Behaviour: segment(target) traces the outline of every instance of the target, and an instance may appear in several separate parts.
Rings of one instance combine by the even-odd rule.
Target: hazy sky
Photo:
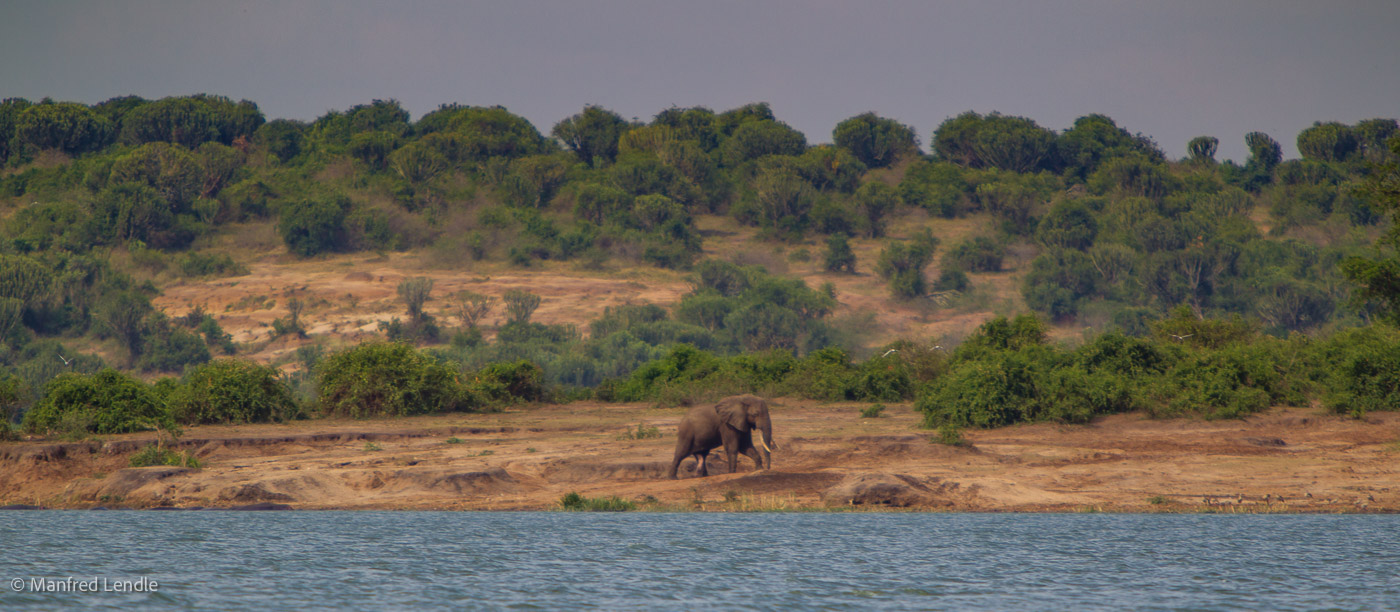
[[[548,133],[553,124],[592,103],[644,121],[671,105],[726,109],[754,101],[769,101],[778,117],[806,134],[810,142],[828,142],[837,121],[868,110],[911,124],[924,142],[941,120],[968,110],[1023,115],[1058,131],[1089,112],[1105,113],[1127,129],[1152,136],[1172,158],[1184,156],[1186,141],[1203,133],[1221,139],[1219,158],[1245,158],[1244,133],[1257,130],[1271,134],[1295,157],[1295,135],[1316,120],[1354,121],[1374,117],[1400,117],[1400,3],[1394,0],[1289,2],[1274,0],[1019,2],[650,1],[354,2],[343,0],[265,1],[54,0],[7,7],[0,25],[0,97],[52,98],[92,103],[131,93],[150,98],[204,92],[255,100],[267,116],[306,119],[381,97],[398,99],[416,118],[445,102],[506,106]]]

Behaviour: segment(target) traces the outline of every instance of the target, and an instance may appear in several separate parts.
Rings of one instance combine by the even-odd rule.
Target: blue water
[[[608,609],[922,609],[1371,610],[1400,609],[1400,516],[900,514],[590,514],[584,513],[0,511],[0,610],[89,608],[314,609],[560,609],[580,606]],[[15,579],[155,580],[156,592],[38,593],[13,589]]]

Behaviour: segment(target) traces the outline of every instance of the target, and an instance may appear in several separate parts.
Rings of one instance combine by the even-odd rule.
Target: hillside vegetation
[[[1244,165],[1214,160],[1218,139],[1202,135],[1177,159],[1103,115],[1087,115],[1060,133],[1021,117],[967,112],[933,127],[924,155],[915,128],[866,112],[835,125],[831,144],[814,145],[760,103],[725,111],[670,107],[643,124],[591,105],[543,132],[504,108],[446,105],[414,121],[396,102],[379,100],[305,122],[266,118],[253,102],[196,94],[150,101],[128,95],[94,105],[8,99],[0,110],[0,407],[33,431],[107,432],[199,422],[287,419],[319,414],[362,416],[487,409],[509,402],[583,398],[682,402],[739,390],[865,401],[918,400],[930,426],[998,425],[1023,420],[1082,421],[1096,414],[1132,410],[1234,417],[1274,404],[1319,401],[1352,413],[1391,407],[1400,395],[1394,331],[1400,270],[1394,255],[1400,132],[1394,119],[1315,124],[1296,136],[1302,159],[1284,160],[1277,140],[1258,132],[1244,136],[1251,153]]]

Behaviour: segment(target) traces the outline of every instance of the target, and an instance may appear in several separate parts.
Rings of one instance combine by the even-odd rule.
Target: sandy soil
[[[602,270],[585,270],[576,262],[542,262],[531,268],[514,267],[499,261],[473,262],[464,258],[446,269],[427,252],[334,255],[302,260],[288,255],[279,243],[242,246],[231,238],[220,248],[243,254],[238,258],[250,271],[240,276],[201,279],[161,278],[161,295],[152,300],[155,306],[173,318],[200,307],[242,346],[238,356],[264,363],[284,362],[297,347],[313,341],[337,345],[384,337],[378,324],[406,316],[396,286],[407,277],[422,276],[434,279],[433,297],[425,309],[447,327],[459,324],[448,311],[448,296],[467,289],[496,298],[496,308],[484,323],[488,332],[505,321],[499,298],[508,290],[519,289],[541,295],[542,301],[532,320],[549,324],[575,324],[582,330],[608,307],[623,304],[675,305],[691,288],[687,273],[643,266],[623,267],[612,261]],[[813,289],[832,282],[839,304],[831,320],[851,320],[872,347],[900,338],[946,343],[958,341],[993,316],[1025,311],[1019,297],[1020,261],[1009,256],[1007,272],[972,274],[973,296],[937,296],[926,300],[902,301],[891,299],[886,282],[874,272],[880,251],[888,240],[859,238],[850,241],[858,259],[857,274],[831,274],[822,269],[824,242],[814,239],[793,246],[762,241],[754,228],[745,227],[728,217],[698,216],[697,227],[704,235],[705,256],[767,267],[772,273],[804,280]],[[302,321],[312,339],[283,338],[271,340],[272,320],[288,316],[287,301],[295,297],[303,303]],[[977,216],[934,223],[945,245],[981,231],[987,220]],[[912,212],[892,222],[888,236],[905,239],[929,220]],[[1075,336],[1080,330],[1067,328],[1051,335]],[[803,249],[808,255],[798,260],[790,257]],[[249,229],[250,243],[260,235]],[[937,260],[928,273],[936,275]]]
[[[1355,420],[1306,409],[1279,409],[1241,421],[1151,420],[1135,414],[1110,417],[1087,426],[1032,425],[966,433],[968,446],[935,445],[908,406],[891,405],[882,419],[859,419],[859,405],[784,401],[774,411],[776,450],[773,470],[757,471],[746,457],[733,475],[712,454],[712,477],[693,477],[687,460],[679,480],[664,480],[682,408],[586,403],[513,409],[504,413],[361,421],[312,420],[288,425],[189,427],[178,446],[199,456],[204,468],[127,468],[129,454],[151,440],[151,435],[114,436],[99,442],[62,443],[33,440],[0,444],[0,504],[33,504],[51,507],[227,507],[259,502],[285,503],[299,509],[549,509],[569,491],[591,497],[614,496],[667,508],[725,510],[859,506],[979,511],[1049,511],[1392,512],[1400,509],[1400,412]],[[622,438],[639,424],[658,427],[661,437],[639,440]]]

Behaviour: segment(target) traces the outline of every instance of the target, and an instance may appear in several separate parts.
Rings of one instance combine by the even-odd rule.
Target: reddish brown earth
[[[153,438],[138,434],[81,442],[30,440],[0,444],[0,503],[74,508],[180,506],[226,507],[259,502],[285,503],[300,509],[549,509],[569,491],[589,497],[616,496],[654,508],[724,510],[862,507],[981,511],[1082,511],[1367,512],[1400,510],[1400,413],[1377,414],[1360,421],[1307,409],[1281,409],[1238,421],[1152,420],[1139,415],[1116,415],[1086,426],[1032,425],[965,433],[966,447],[935,444],[908,406],[892,405],[881,419],[859,419],[860,405],[785,401],[773,410],[778,447],[772,470],[758,471],[744,458],[737,473],[694,478],[684,465],[681,480],[664,479],[682,409],[591,403],[520,408],[497,414],[440,416],[370,421],[316,420],[283,425],[189,427],[176,445],[199,456],[204,468],[127,468],[130,454]],[[629,441],[623,434],[641,424],[657,426],[662,437]]]

